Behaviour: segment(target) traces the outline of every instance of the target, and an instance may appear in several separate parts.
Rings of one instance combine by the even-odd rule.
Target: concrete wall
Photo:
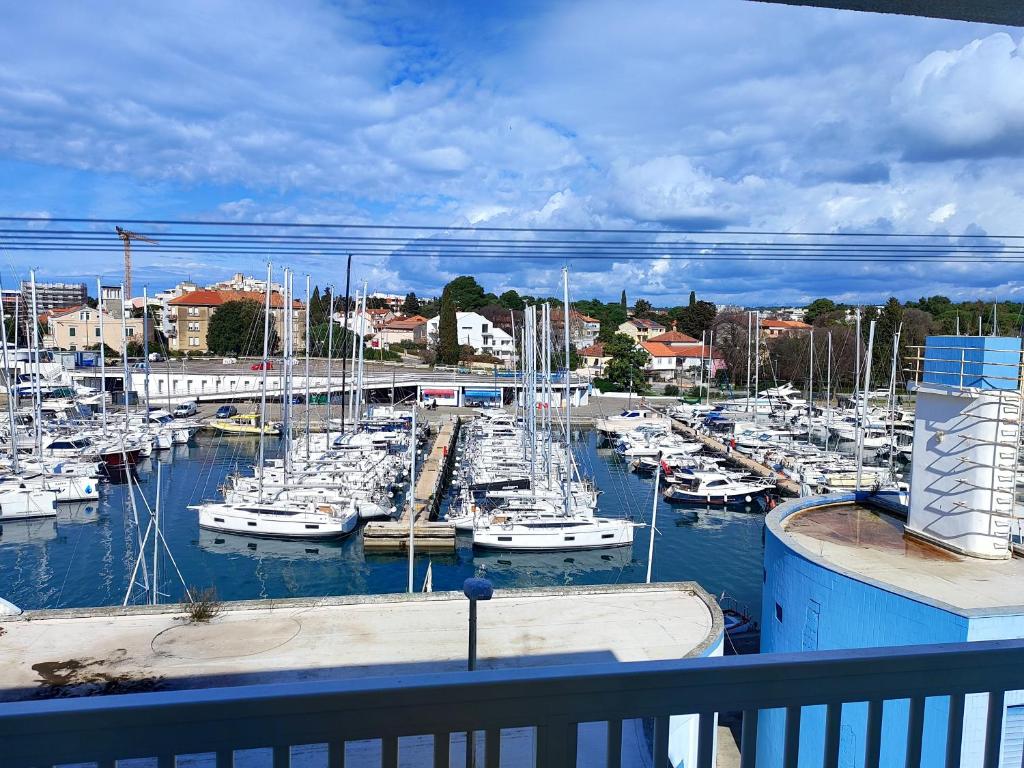
[[[777,534],[777,526],[769,524],[765,528],[762,653],[788,652],[1024,638],[1024,614],[1009,611],[964,615],[919,600],[914,595],[890,591],[841,573],[798,550]],[[884,707],[881,766],[895,768],[904,765],[908,701],[889,701]],[[968,768],[982,765],[988,695],[967,696],[963,734],[962,765]],[[945,699],[929,699],[926,703],[921,766],[943,766],[948,705]],[[841,736],[840,766],[862,767],[867,704],[844,705]],[[784,713],[780,710],[762,712],[758,735],[758,764],[773,766],[782,764]],[[816,768],[821,765],[825,717],[824,706],[803,710],[799,765]],[[790,501],[770,515],[772,523],[798,511],[821,504],[823,497]],[[1006,706],[1024,704],[1024,691],[1007,692]],[[829,500],[853,500],[853,494],[834,494]]]

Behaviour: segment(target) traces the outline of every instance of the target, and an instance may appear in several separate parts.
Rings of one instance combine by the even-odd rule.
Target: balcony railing
[[[926,698],[939,697],[949,711],[942,724],[946,768],[959,767],[965,727],[965,696],[987,694],[983,703],[967,698],[969,735],[984,745],[977,765],[996,768],[1000,758],[1005,691],[1024,689],[1024,640],[686,660],[669,662],[621,663],[368,679],[359,681],[290,683],[0,704],[0,764],[8,768],[92,762],[104,768],[130,758],[150,758],[160,768],[175,766],[175,756],[207,753],[208,765],[232,766],[236,750],[270,749],[274,768],[292,765],[292,746],[322,744],[323,761],[333,768],[346,765],[345,744],[372,739],[382,767],[404,765],[464,765],[464,732],[473,731],[481,766],[497,766],[510,729],[529,729],[532,764],[546,768],[576,766],[581,734],[592,740],[595,728],[579,729],[579,724],[599,723],[601,760],[586,765],[620,766],[624,721],[647,717],[653,724],[652,737],[645,742],[659,768],[668,765],[670,716],[692,714],[692,766],[709,768],[714,760],[716,712],[742,711],[741,768],[755,766],[758,716],[766,709],[781,710],[782,767],[802,764],[835,768],[839,763],[841,731],[860,728],[854,762],[869,768],[894,761],[889,749],[899,751],[901,764],[914,768],[921,764]],[[801,761],[801,733],[815,705],[825,705],[825,723],[820,740]],[[901,743],[881,738],[883,720],[905,711]],[[867,719],[850,725],[851,704],[866,702]],[[416,737],[419,755],[408,753],[406,737]],[[929,741],[936,738],[935,724],[929,723]]]

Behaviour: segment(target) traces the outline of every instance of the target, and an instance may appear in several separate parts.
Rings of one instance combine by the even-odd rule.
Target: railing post
[[[740,750],[740,768],[754,768],[756,761],[758,721],[759,711],[755,709],[743,711]]]
[[[997,768],[1000,754],[1004,703],[1004,691],[993,691],[988,694],[987,721],[983,768]]]
[[[575,768],[576,762],[576,740],[575,733],[577,726],[564,718],[553,718],[545,724],[536,726],[537,736],[535,765],[539,768]]]

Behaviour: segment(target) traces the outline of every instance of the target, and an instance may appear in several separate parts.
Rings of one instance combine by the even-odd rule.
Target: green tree
[[[623,289],[621,293],[619,305],[623,313],[626,314],[628,309],[627,299],[627,295],[625,290]]]
[[[605,369],[605,379],[624,391],[630,390],[639,393],[647,392],[647,385],[645,371],[650,356],[643,348],[636,345],[631,337],[625,334],[617,333],[605,345],[605,354],[611,358],[608,362]]]
[[[389,306],[387,299],[380,297],[368,297],[366,301],[367,309],[387,309]]]
[[[653,307],[650,302],[644,299],[638,299],[635,304],[634,309],[634,316],[641,318],[650,318],[653,310]]]
[[[828,315],[836,311],[837,307],[835,303],[831,299],[825,298],[819,298],[811,302],[806,308],[805,321],[810,324],[814,324],[815,320],[824,315]]]
[[[484,290],[472,276],[459,276],[446,285],[444,291],[448,293],[450,300],[454,303],[455,311],[474,311],[488,303]]]
[[[419,314],[421,307],[420,302],[414,292],[410,292],[406,296],[402,306],[402,313],[409,316]]]
[[[709,330],[713,324],[717,314],[717,308],[713,303],[705,301],[697,301],[691,292],[691,302],[688,306],[676,308],[669,313],[676,322],[677,330],[699,340],[703,332]]]
[[[210,319],[207,334],[207,348],[216,355],[262,356],[264,332],[264,309],[260,303],[252,300],[245,299],[229,301],[219,306]],[[269,347],[271,351],[276,349],[278,341],[273,321],[270,326]]]
[[[441,297],[439,317],[437,351],[437,363],[444,365],[454,365],[459,362],[460,352],[458,341],[458,334],[456,312],[456,303],[449,285],[444,290]]]
[[[691,290],[689,297],[688,306],[692,308],[696,305],[697,302],[695,290]]]
[[[499,297],[499,303],[506,309],[517,311],[522,311],[525,307],[525,302],[516,290],[511,289],[502,293]]]

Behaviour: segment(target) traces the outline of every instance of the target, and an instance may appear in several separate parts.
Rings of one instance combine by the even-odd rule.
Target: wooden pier
[[[370,522],[364,528],[364,551],[401,552],[407,551],[409,542],[410,514],[415,515],[412,524],[414,546],[417,551],[455,551],[455,532],[453,527],[445,523],[433,522],[429,519],[436,515],[445,487],[453,466],[455,445],[461,425],[461,418],[457,416],[453,420],[442,423],[427,457],[417,469],[417,477],[412,504],[404,504],[399,520]]]
[[[780,492],[788,496],[800,497],[800,485],[780,475],[770,468],[754,460],[735,451],[729,451],[724,443],[708,435],[699,433],[673,417],[670,417],[673,430],[689,439],[698,441],[703,444],[706,449],[727,457],[729,462],[761,477],[774,479]]]

